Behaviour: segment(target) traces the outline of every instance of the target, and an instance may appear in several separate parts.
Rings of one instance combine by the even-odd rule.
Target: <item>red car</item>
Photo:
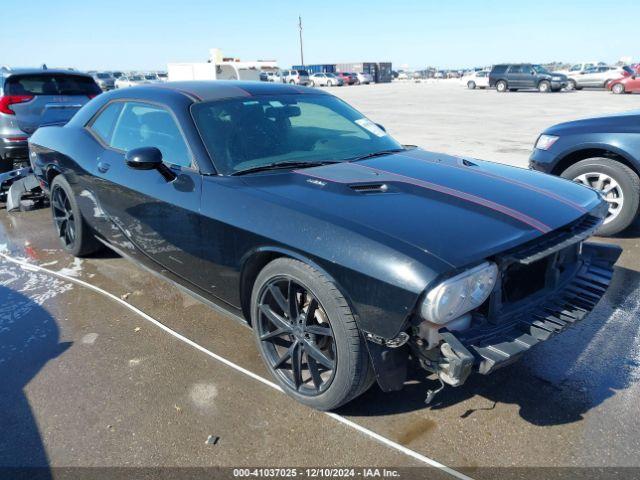
[[[629,67],[623,67],[624,72],[623,77],[608,82],[606,87],[614,93],[618,94],[640,92],[640,77],[635,70],[633,70]]]
[[[334,72],[335,76],[342,79],[344,85],[351,85],[355,83],[357,78],[357,77],[352,74],[344,72]]]

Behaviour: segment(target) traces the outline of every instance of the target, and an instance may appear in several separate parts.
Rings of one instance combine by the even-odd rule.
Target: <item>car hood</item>
[[[640,117],[640,110],[632,110],[634,111],[622,112],[566,122],[554,125],[543,132],[545,134],[559,136],[580,133],[609,133],[607,132],[633,133],[637,133],[637,126],[635,120],[629,117]]]
[[[579,218],[602,204],[600,196],[593,190],[563,179],[533,171],[476,160],[469,160],[415,149],[404,152],[359,162],[342,163],[278,173],[260,174],[242,178],[247,185],[269,193],[274,198],[308,214],[350,225],[371,237],[391,245],[395,242],[404,242],[437,257],[455,267],[462,267],[546,234]]]

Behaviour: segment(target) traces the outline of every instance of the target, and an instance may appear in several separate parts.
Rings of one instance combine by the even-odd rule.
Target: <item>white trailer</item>
[[[169,81],[193,80],[235,80],[256,81],[260,80],[260,71],[255,68],[236,65],[232,62],[226,62],[219,64],[206,62],[202,63],[168,63],[168,77]]]

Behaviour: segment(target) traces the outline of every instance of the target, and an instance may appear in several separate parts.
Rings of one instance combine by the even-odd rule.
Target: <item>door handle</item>
[[[106,173],[110,168],[110,164],[100,161],[97,163],[97,167],[100,173]]]

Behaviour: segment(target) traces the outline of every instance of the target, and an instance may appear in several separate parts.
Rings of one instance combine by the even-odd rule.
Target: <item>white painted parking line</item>
[[[211,351],[168,327],[159,321],[117,296],[96,286],[77,278],[36,265],[10,256],[0,251],[0,257],[31,271],[41,271],[84,287],[107,297],[123,306],[183,342],[235,370],[276,390],[284,393],[278,385]],[[330,412],[322,412],[327,416],[385,445],[429,466],[440,470],[462,480],[473,480],[468,476],[404,446],[352,421],[340,415]]]

